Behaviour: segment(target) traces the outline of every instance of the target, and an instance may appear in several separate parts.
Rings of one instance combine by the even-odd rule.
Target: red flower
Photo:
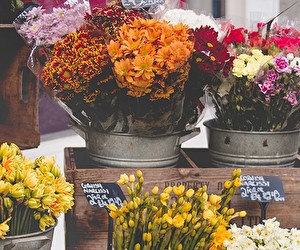
[[[230,30],[232,31],[228,34],[228,36],[224,38],[223,42],[227,44],[236,43],[245,43],[245,34],[247,34],[247,29],[243,28],[237,28],[237,29]]]
[[[212,27],[207,26],[205,27],[197,28],[195,31],[195,41],[193,57],[193,62],[200,71],[210,73],[221,71],[226,75],[229,71],[232,61],[231,57],[225,45],[218,41],[218,34]]]
[[[248,37],[250,44],[251,47],[257,47],[261,48],[265,47],[266,43],[266,40],[261,36],[259,32],[255,31],[254,32],[250,32],[248,36]]]
[[[298,37],[271,37],[269,42],[270,44],[274,43],[277,47],[283,50],[286,50],[287,53],[293,53],[296,55],[298,54],[298,50],[300,46],[300,38]]]

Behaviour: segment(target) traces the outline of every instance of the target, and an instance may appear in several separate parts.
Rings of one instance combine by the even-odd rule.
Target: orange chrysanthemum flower
[[[188,76],[186,73],[181,71],[182,68],[188,69],[184,66],[189,65],[188,61],[191,56],[193,48],[193,43],[190,36],[188,27],[183,25],[171,25],[164,21],[161,22],[155,19],[149,19],[138,18],[129,23],[122,26],[114,39],[108,44],[108,52],[112,59],[114,72],[119,86],[127,89],[127,94],[136,97],[149,95],[150,100],[165,99],[169,99],[175,91],[183,91],[182,83],[186,81]],[[117,51],[117,45],[121,49]]]

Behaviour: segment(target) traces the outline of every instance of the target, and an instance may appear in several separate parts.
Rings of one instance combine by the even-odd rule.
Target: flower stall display
[[[143,192],[143,188],[144,178],[142,172],[138,170],[135,175],[122,174],[118,182],[119,185],[124,185],[130,200],[124,202],[123,206],[119,208],[112,204],[108,205],[110,211],[110,215],[114,220],[113,248],[117,250],[128,249],[217,249],[223,249],[223,243],[226,239],[230,239],[231,235],[227,229],[231,220],[237,217],[242,217],[246,215],[245,211],[237,212],[228,205],[236,189],[241,183],[240,177],[241,169],[237,169],[232,172],[232,177],[224,183],[224,189],[220,195],[212,194],[208,195],[206,186],[201,187],[197,190],[191,189],[186,189],[183,185],[171,187],[170,186],[161,191],[155,185],[151,192]]]
[[[27,234],[39,231],[45,231],[47,228],[55,225],[58,217],[72,208],[74,201],[73,194],[74,192],[73,185],[67,182],[60,171],[59,167],[55,163],[55,158],[42,156],[33,161],[25,158],[17,145],[4,143],[0,147],[0,202],[0,238],[4,239],[8,236],[13,236]]]
[[[224,245],[225,249],[230,250],[240,250],[245,249],[250,250],[261,249],[280,250],[287,249],[291,250],[300,248],[300,232],[297,228],[288,229],[280,227],[280,222],[275,219],[277,218],[273,218],[264,220],[263,224],[259,224],[252,227],[245,225],[241,227],[238,227],[234,224],[230,226],[229,233],[231,234],[230,238],[224,241]]]

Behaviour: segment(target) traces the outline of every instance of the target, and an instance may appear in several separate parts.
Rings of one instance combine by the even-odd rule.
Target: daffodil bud
[[[181,196],[177,201],[177,202],[179,205],[183,204],[184,200],[183,196],[182,198]]]
[[[212,193],[209,197],[209,200],[211,204],[215,205],[221,201],[221,197],[217,195],[213,194]]]
[[[57,178],[61,176],[61,172],[59,167],[55,165],[53,167],[52,165],[51,172],[56,178]]]
[[[140,250],[141,248],[141,246],[138,242],[136,245],[135,243],[134,250]]]
[[[130,187],[126,186],[126,190],[129,196],[130,195],[132,194],[132,189],[131,191]]]
[[[202,194],[202,199],[205,201],[209,200],[208,199],[208,194],[206,192]]]
[[[119,220],[121,224],[124,223],[125,219],[124,216],[120,216],[119,219]]]
[[[4,197],[3,200],[4,206],[8,209],[6,210],[10,210],[13,206],[13,201],[8,197]]]
[[[195,191],[193,189],[189,189],[189,191],[188,189],[185,195],[187,196],[185,197],[191,198],[194,194]]]
[[[242,175],[241,174],[241,170],[242,169],[239,168],[235,169],[232,173],[233,178],[234,177]]]
[[[0,182],[0,194],[5,194],[9,191],[11,184],[8,182],[6,182],[2,180]]]
[[[121,173],[120,178],[117,182],[118,184],[123,185],[128,183],[129,179],[129,178],[127,174],[122,174]]]
[[[163,192],[169,194],[172,192],[173,188],[170,186],[169,186],[165,188]]]
[[[39,199],[31,198],[28,200],[28,207],[33,208],[31,209],[36,209],[40,207],[41,205],[41,203]]]
[[[186,222],[189,223],[190,222],[192,218],[192,214],[188,214],[186,218]]]
[[[137,170],[136,173],[137,178],[141,178],[143,175],[143,174],[141,170]]]
[[[181,232],[184,234],[188,232],[189,228],[187,227],[183,227],[185,228],[182,228]]]
[[[228,189],[231,188],[232,184],[233,183],[229,180],[228,180],[224,182],[224,188]]]
[[[247,212],[245,211],[240,211],[239,213],[239,217],[245,217],[247,214]]]
[[[133,220],[131,218],[128,223],[129,227],[133,228],[135,224]]]
[[[159,234],[160,232],[160,235],[162,235],[166,234],[166,230],[165,229],[161,229],[163,230],[160,230]]]
[[[24,194],[25,190],[24,187],[22,183],[17,183],[13,185],[12,185],[10,189],[10,195],[18,200],[23,198],[26,195]]]
[[[229,208],[227,212],[227,215],[231,215],[234,214],[235,211],[234,208]]]
[[[140,184],[143,184],[144,182],[144,178],[145,177],[141,176],[138,181],[139,181]]]
[[[128,224],[125,220],[124,223],[122,225],[123,230],[127,230],[128,228]]]
[[[234,181],[234,186],[236,187],[240,187],[242,183],[241,179],[240,178],[236,178]]]
[[[201,223],[199,222],[194,225],[194,229],[197,230],[201,227]]]
[[[135,181],[135,177],[132,173],[130,176],[129,174],[129,179],[127,180],[131,183],[134,183]]]
[[[159,190],[160,189],[156,186],[154,186],[153,190],[152,188],[152,193],[153,195],[157,195]]]

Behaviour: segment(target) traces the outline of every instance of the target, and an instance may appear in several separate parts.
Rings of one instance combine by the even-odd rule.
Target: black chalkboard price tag
[[[283,201],[285,200],[285,196],[283,187],[281,179],[277,176],[266,176],[246,175],[241,175],[242,184],[240,188],[241,196],[243,199],[256,201],[260,202]]]
[[[281,201],[285,201],[285,196],[283,187],[281,179],[277,176],[268,176],[246,175],[241,175],[242,184],[240,188],[240,194],[242,198],[248,200],[252,201],[256,201],[259,203],[261,210],[261,224],[266,218],[266,211],[269,204],[273,201],[277,202]]]
[[[165,3],[165,0],[122,0],[122,4],[124,8],[130,9],[135,8],[140,9],[144,8],[148,8],[152,6],[152,5],[163,4]]]
[[[108,204],[113,204],[118,207],[121,207],[126,199],[124,194],[120,187],[117,183],[106,183],[100,182],[96,183],[85,182],[81,183],[81,187],[90,205],[101,208],[105,208],[107,212],[109,212],[108,207],[107,209]],[[108,215],[108,243],[107,250],[113,250],[112,242],[113,226],[113,222],[112,218]]]
[[[107,207],[108,204],[113,204],[117,206],[117,207],[121,207],[126,199],[123,192],[118,184],[114,183],[94,183],[84,182],[80,184],[85,195],[90,205],[95,206],[100,208]]]

